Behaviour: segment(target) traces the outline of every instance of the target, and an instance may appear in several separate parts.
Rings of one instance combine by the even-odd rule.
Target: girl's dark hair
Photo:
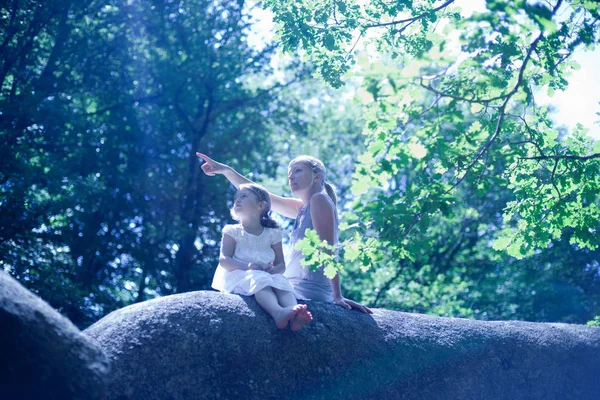
[[[261,215],[260,222],[263,227],[272,228],[280,228],[276,221],[271,218],[269,214],[271,209],[271,204],[270,197],[268,192],[263,186],[253,183],[249,183],[247,184],[243,184],[239,186],[239,190],[245,189],[249,190],[257,196],[259,202],[263,201],[267,204]]]

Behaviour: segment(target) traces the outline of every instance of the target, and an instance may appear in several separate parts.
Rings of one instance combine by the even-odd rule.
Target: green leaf
[[[426,147],[419,143],[415,142],[412,142],[408,144],[408,148],[412,156],[417,159],[421,159],[427,156],[427,151]]]
[[[483,108],[483,107],[484,106],[479,103],[471,103],[470,108],[472,113],[475,114],[479,113]]]
[[[353,181],[351,189],[353,195],[355,196],[359,196],[367,192],[371,185],[370,183],[370,179],[367,177],[361,175],[356,179]]]
[[[354,262],[357,259],[360,254],[359,246],[354,242],[351,242],[344,247],[344,259],[350,262]]]
[[[329,279],[334,279],[338,271],[334,265],[330,264],[324,267],[324,271],[323,272],[325,276]]]
[[[502,237],[495,239],[492,246],[494,250],[500,251],[504,251],[510,244],[511,243],[511,239],[507,237]]]
[[[334,35],[328,32],[323,37],[323,43],[325,47],[326,48],[331,51],[335,50],[338,48],[336,44],[336,41]]]
[[[380,140],[376,140],[370,144],[368,148],[368,151],[374,156],[375,156],[385,148],[385,143]]]

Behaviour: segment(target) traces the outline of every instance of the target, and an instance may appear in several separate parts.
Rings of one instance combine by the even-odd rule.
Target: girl
[[[334,188],[326,181],[326,171],[322,162],[314,157],[302,156],[290,161],[288,168],[288,179],[290,188],[293,194],[300,198],[287,198],[268,193],[273,206],[273,210],[283,216],[296,219],[291,239],[292,246],[299,240],[304,238],[306,229],[311,228],[315,230],[321,239],[334,246],[338,239],[338,222],[336,208],[336,198]],[[347,309],[353,308],[366,313],[373,313],[368,307],[343,297],[339,273],[331,280],[324,276],[322,268],[316,271],[310,271],[301,265],[302,253],[293,249],[287,274],[298,298],[332,302]],[[217,162],[202,153],[195,154],[206,162],[200,167],[209,176],[221,174],[237,187],[251,182],[229,166]]]
[[[312,320],[312,315],[307,310],[307,305],[298,305],[292,287],[282,275],[285,270],[285,265],[282,248],[282,234],[275,221],[268,216],[271,206],[268,192],[257,184],[244,184],[239,186],[232,213],[240,223],[236,225],[226,225],[223,230],[220,260],[213,281],[212,287],[220,291],[248,296],[254,295],[257,302],[274,320],[278,328],[283,329],[289,324],[292,331],[297,331]]]

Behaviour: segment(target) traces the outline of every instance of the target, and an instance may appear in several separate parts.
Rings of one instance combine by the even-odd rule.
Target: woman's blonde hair
[[[334,186],[326,181],[326,169],[322,161],[314,157],[306,155],[301,156],[297,157],[290,161],[289,166],[295,163],[302,163],[310,167],[314,173],[319,173],[322,178],[322,182],[328,195],[332,200],[335,206],[337,203],[337,198]]]

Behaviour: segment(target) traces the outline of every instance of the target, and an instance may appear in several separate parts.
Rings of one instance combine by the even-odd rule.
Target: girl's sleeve
[[[271,235],[271,245],[274,245],[278,243],[282,242],[282,230],[280,229],[273,229],[273,231]]]
[[[237,239],[237,230],[235,225],[225,225],[225,226],[222,231],[223,234],[225,235],[225,234],[233,238],[233,239]]]

